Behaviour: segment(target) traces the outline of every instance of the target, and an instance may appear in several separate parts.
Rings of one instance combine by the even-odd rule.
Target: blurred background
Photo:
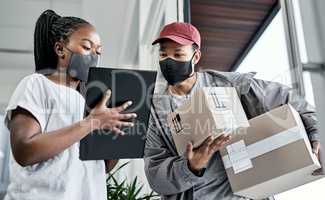
[[[325,6],[325,2],[321,0],[120,0],[116,1],[110,0],[0,0],[0,120],[3,121],[3,114],[10,97],[18,82],[25,76],[34,72],[33,47],[33,34],[35,22],[43,10],[52,9],[62,16],[77,16],[86,19],[96,27],[101,37],[103,46],[103,52],[100,65],[108,67],[118,67],[157,70],[158,62],[158,49],[150,44],[165,24],[177,21],[190,22],[198,28],[202,37],[202,59],[196,69],[213,69],[222,71],[257,72],[257,78],[279,82],[293,87],[297,95],[305,96],[311,104],[317,107],[318,111],[324,111],[324,59],[325,23],[321,13]],[[322,179],[276,196],[276,200],[309,199],[321,199],[325,194],[324,190],[325,180]],[[10,152],[9,134],[6,128],[0,122],[0,200],[9,182],[8,171],[8,156]],[[131,181],[136,175],[144,186],[144,192],[151,191],[144,174],[142,160],[131,160],[129,165],[123,168],[116,176],[121,180],[125,178]],[[320,119],[325,119],[324,113],[319,112]],[[325,136],[321,137],[323,145],[325,145]],[[121,160],[119,165],[129,161]],[[315,96],[313,91],[319,91]],[[322,124],[320,130],[325,130]]]

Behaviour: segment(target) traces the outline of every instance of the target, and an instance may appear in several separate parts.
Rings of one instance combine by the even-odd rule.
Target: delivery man
[[[159,64],[162,74],[168,84],[165,88],[154,96],[145,150],[145,169],[148,180],[152,188],[166,200],[223,200],[244,199],[233,194],[220,156],[218,151],[230,140],[230,136],[223,135],[217,138],[210,136],[197,148],[193,148],[193,144],[189,141],[185,155],[178,155],[167,122],[167,115],[172,112],[197,90],[203,87],[235,87],[247,116],[250,119],[282,105],[289,103],[299,112],[303,121],[315,154],[319,155],[320,145],[316,126],[317,122],[315,111],[303,98],[293,98],[290,88],[278,83],[255,79],[253,73],[241,74],[237,72],[225,72],[211,71],[195,72],[194,68],[201,58],[201,41],[200,34],[195,27],[187,23],[172,23],[164,27],[159,36],[152,44],[160,44]]]

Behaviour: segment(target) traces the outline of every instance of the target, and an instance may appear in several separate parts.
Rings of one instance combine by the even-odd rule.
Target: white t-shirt
[[[79,143],[75,143],[63,152],[48,160],[31,166],[23,167],[19,165],[11,154],[10,167],[10,183],[5,200],[88,200],[103,200],[107,198],[106,192],[105,169],[104,161],[81,161],[79,158]],[[6,125],[11,118],[11,111],[15,109],[19,106],[29,111],[38,121],[44,134],[49,134],[48,132],[59,129],[80,121],[83,117],[84,104],[85,104],[84,98],[74,89],[54,83],[43,75],[35,73],[24,78],[19,84],[13,94],[6,110]]]

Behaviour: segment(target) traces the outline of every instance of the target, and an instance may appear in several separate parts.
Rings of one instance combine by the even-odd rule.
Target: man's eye
[[[174,56],[179,58],[180,57],[185,56],[182,54],[175,54]]]

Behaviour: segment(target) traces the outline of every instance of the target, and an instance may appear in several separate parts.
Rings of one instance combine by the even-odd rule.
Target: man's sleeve
[[[319,141],[319,138],[317,126],[317,120],[315,108],[310,105],[304,98],[296,94],[294,89],[286,86],[279,83],[267,81],[256,79],[252,79],[250,83],[250,88],[248,94],[246,95],[246,99],[252,99],[256,98],[256,101],[252,100],[248,100],[250,106],[254,107],[254,109],[268,111],[282,105],[290,103],[299,113],[303,122],[310,141]]]
[[[154,119],[152,114],[150,117],[145,150],[145,154],[144,158],[145,164],[145,172],[149,183],[152,189],[159,194],[164,195],[170,195],[180,193],[192,188],[193,184],[201,178],[193,174],[189,169],[188,165],[188,161],[185,156],[178,156],[172,155],[165,142],[163,139],[162,134],[156,125],[155,119]]]

